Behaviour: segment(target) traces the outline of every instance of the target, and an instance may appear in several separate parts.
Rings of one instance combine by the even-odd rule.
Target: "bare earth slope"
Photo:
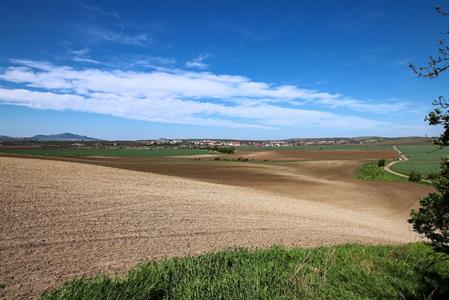
[[[295,182],[299,186],[309,186],[314,180],[317,188],[314,193],[308,190],[302,194],[296,188],[294,193],[276,193],[276,191],[198,181],[171,176],[61,161],[0,157],[0,220],[0,282],[6,286],[5,291],[8,298],[31,296],[35,297],[44,291],[74,277],[94,274],[98,272],[119,273],[145,260],[170,256],[196,255],[212,250],[233,247],[260,247],[276,244],[307,246],[353,242],[376,243],[398,243],[418,240],[406,223],[406,213],[429,189],[422,186],[397,201],[402,205],[385,205],[390,199],[378,199],[382,194],[367,186],[356,187],[356,183],[350,181],[337,183],[327,178],[321,179],[313,174],[321,168],[327,170],[329,162],[323,162],[302,172],[274,166],[272,172]],[[262,166],[256,172],[266,172],[270,166]]]

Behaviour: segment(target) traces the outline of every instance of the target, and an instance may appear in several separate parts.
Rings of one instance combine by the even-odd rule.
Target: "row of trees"
[[[206,148],[209,149],[207,150],[214,151],[227,154],[233,154],[235,152],[235,148],[233,147],[219,146],[215,145],[211,147]]]

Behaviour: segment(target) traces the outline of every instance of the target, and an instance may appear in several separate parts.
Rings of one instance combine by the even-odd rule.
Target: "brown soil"
[[[232,157],[244,157],[249,159],[264,160],[264,159],[271,160],[362,160],[379,159],[383,158],[388,159],[393,159],[397,157],[397,153],[393,151],[379,151],[357,150],[322,150],[312,151],[290,150],[272,150],[270,151],[239,151]]]
[[[6,285],[5,291],[8,298],[35,297],[44,291],[72,278],[103,272],[110,274],[120,273],[144,260],[175,256],[195,255],[218,249],[233,247],[263,247],[275,244],[307,246],[353,242],[372,243],[397,243],[413,241],[419,239],[410,229],[406,220],[410,208],[416,206],[418,199],[433,189],[425,186],[405,183],[365,182],[352,180],[352,173],[361,162],[347,160],[286,163],[245,163],[214,161],[200,161],[170,158],[163,159],[145,158],[65,158],[85,164],[47,159],[29,159],[10,157],[0,157],[0,220],[0,283]],[[92,165],[99,164],[116,168]]]

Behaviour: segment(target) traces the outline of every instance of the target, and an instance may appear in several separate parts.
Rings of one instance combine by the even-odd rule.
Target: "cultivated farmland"
[[[274,244],[306,247],[347,243],[390,244],[419,241],[406,222],[410,209],[417,206],[420,198],[432,191],[432,187],[404,182],[372,182],[353,179],[354,172],[366,161],[384,158],[394,159],[398,155],[390,148],[370,150],[322,150],[312,151],[296,150],[240,151],[233,155],[210,156],[206,155],[175,157],[109,157],[105,155],[61,157],[0,157],[2,218],[0,249],[2,270],[0,280],[5,286],[5,293],[11,297],[35,296],[68,280],[83,275],[90,276],[102,272],[109,275],[122,274],[137,264],[148,260],[199,254],[235,247],[267,247]]]
[[[211,151],[200,149],[177,149],[173,148],[161,149],[157,148],[151,149],[122,149],[76,148],[27,148],[23,147],[21,148],[0,148],[0,153],[7,154],[32,155],[41,156],[66,157],[87,156],[110,157],[160,157],[171,156],[194,155],[213,153]]]
[[[438,173],[441,161],[441,157],[445,156],[449,156],[449,148],[446,147],[442,148],[438,146],[431,144],[416,144],[412,145],[398,145],[397,148],[401,150],[409,159],[408,161],[404,161],[396,164],[391,168],[398,172],[405,174],[409,174],[413,169],[419,173],[426,175],[433,173]]]

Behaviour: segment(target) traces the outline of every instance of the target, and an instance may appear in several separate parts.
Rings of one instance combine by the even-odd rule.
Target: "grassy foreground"
[[[370,162],[366,163],[359,168],[354,176],[357,179],[369,180],[386,181],[408,181],[407,178],[401,177],[390,173],[384,170],[383,167],[379,167],[377,161],[373,161],[375,162]]]
[[[408,244],[399,246],[380,246],[346,245],[305,249],[295,248],[290,250],[279,247],[274,247],[264,250],[231,250],[195,257],[176,259],[169,259],[159,262],[149,262],[131,270],[126,276],[111,278],[102,275],[89,279],[84,278],[70,282],[42,296],[43,299],[305,299],[425,299],[432,294],[432,299],[448,299],[449,293],[449,261],[432,264],[436,257],[434,252],[425,244]]]

